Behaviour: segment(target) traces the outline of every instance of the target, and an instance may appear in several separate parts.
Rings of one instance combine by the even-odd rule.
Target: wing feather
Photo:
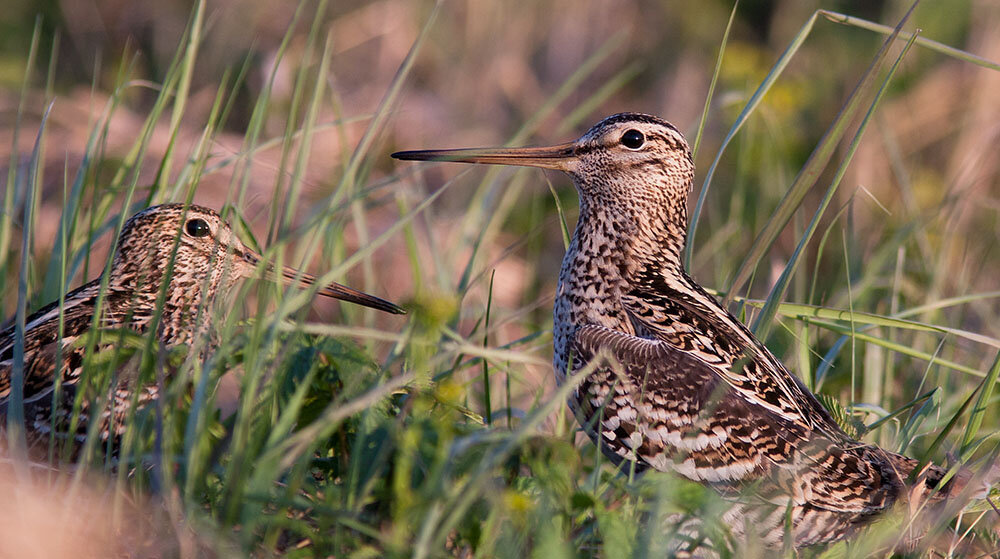
[[[607,362],[581,385],[573,405],[584,425],[600,414],[588,433],[617,459],[635,460],[640,466],[672,471],[731,493],[754,484],[758,495],[778,505],[792,499],[794,504],[843,513],[870,513],[891,505],[899,493],[898,473],[885,471],[878,460],[865,460],[864,444],[849,442],[857,448],[846,448],[843,440],[832,440],[785,416],[731,386],[717,368],[660,340],[643,339],[593,324],[578,327],[573,338],[574,361],[582,365],[596,359]]]

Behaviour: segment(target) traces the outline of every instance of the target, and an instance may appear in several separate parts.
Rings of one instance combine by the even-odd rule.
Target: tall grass
[[[420,30],[371,114],[344,114],[331,69],[335,38],[326,28],[326,3],[299,5],[246,116],[239,152],[217,157],[255,63],[247,57],[220,77],[194,140],[181,142],[193,100],[191,83],[209,33],[205,2],[197,2],[171,63],[156,84],[144,80],[128,50],[121,58],[113,93],[92,125],[82,161],[65,169],[56,247],[31,244],[44,183],[38,162],[50,147],[42,119],[30,166],[10,164],[0,224],[0,277],[24,279],[19,295],[5,289],[2,302],[31,310],[108,268],[101,248],[131,214],[150,203],[199,200],[199,186],[216,175],[227,175],[225,195],[217,204],[244,240],[274,262],[318,270],[323,281],[349,279],[377,294],[388,277],[407,275],[411,292],[386,296],[404,300],[411,314],[404,320],[345,306],[337,313],[313,309],[315,292],[246,281],[236,298],[202,310],[216,340],[165,352],[152,340],[94,331],[90,347],[102,336],[119,336],[115,356],[88,355],[86,379],[100,395],[122,363],[164,387],[158,404],[131,416],[119,457],[91,437],[67,491],[93,483],[92,472],[113,492],[112,526],[125,531],[136,500],[169,537],[152,540],[172,555],[389,557],[662,556],[688,537],[679,527],[698,519],[702,538],[687,544],[719,548],[726,557],[764,553],[754,544],[733,539],[720,518],[726,503],[701,486],[656,472],[638,476],[607,463],[595,446],[581,440],[563,402],[574,384],[552,389],[549,370],[551,280],[527,281],[511,307],[502,282],[517,279],[502,267],[517,260],[524,274],[553,273],[553,248],[564,247],[575,209],[564,178],[523,171],[466,171],[445,180],[435,166],[388,167],[386,126],[396,119],[421,56],[435,42],[439,5],[420,12]],[[699,277],[710,260],[717,269],[713,285],[730,287],[725,294],[784,357],[845,423],[885,447],[942,463],[947,451],[971,461],[995,452],[997,370],[996,292],[947,293],[955,240],[969,230],[941,225],[934,214],[959,204],[958,195],[946,197],[941,208],[908,207],[875,227],[857,218],[871,204],[861,190],[839,199],[834,196],[868,125],[876,125],[886,95],[907,93],[896,72],[924,45],[953,58],[990,67],[990,63],[907,32],[855,18],[817,11],[746,97],[725,141],[715,141],[716,163],[735,159],[739,175],[722,195],[703,187],[693,215],[705,214],[688,257]],[[816,27],[826,23],[820,16],[866,30],[892,33],[881,50],[850,69],[861,80],[807,163],[775,147],[774,114],[765,102]],[[507,143],[523,144],[555,120],[560,135],[582,130],[641,70],[634,64],[615,70],[594,89],[584,87],[628,38],[613,34],[541,101]],[[145,119],[124,158],[106,153],[110,123],[139,89],[145,101]],[[279,153],[266,215],[249,215],[256,158],[275,149]],[[829,557],[860,554],[891,541],[900,528],[887,521],[856,542],[802,552]],[[996,523],[978,503],[951,522],[955,536]],[[318,189],[305,177],[319,157],[336,157],[340,164]],[[22,101],[36,89],[37,39],[30,51]],[[318,135],[333,130],[341,140],[338,154],[316,153]],[[708,103],[700,130],[710,130],[729,113]],[[844,150],[837,146],[854,123],[856,139]],[[280,80],[292,84],[289,96],[273,98]],[[727,46],[730,26],[720,18],[717,34]],[[166,149],[152,155],[154,137],[166,137]],[[56,464],[68,455],[54,444],[50,457]],[[821,182],[828,187],[822,201],[811,190]],[[719,69],[725,77],[728,50],[721,51]],[[136,551],[144,545],[124,537],[122,545]],[[221,386],[238,386],[233,402]],[[68,484],[54,473],[42,483]],[[737,253],[749,255],[734,273]],[[783,269],[772,282],[767,267]],[[571,99],[579,110],[559,111]]]

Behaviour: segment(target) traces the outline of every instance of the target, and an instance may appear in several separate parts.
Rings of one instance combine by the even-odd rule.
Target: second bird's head
[[[110,282],[111,286],[137,290],[149,294],[158,293],[176,246],[166,305],[196,307],[204,298],[227,293],[239,279],[251,277],[261,264],[262,256],[245,246],[215,210],[197,205],[165,204],[148,208],[134,215],[125,223],[118,240]],[[406,312],[395,304],[337,283],[331,283],[320,288],[318,294],[397,314]],[[290,283],[296,281],[305,286],[316,284],[316,277],[288,267],[276,271],[271,264],[263,264],[266,274]]]

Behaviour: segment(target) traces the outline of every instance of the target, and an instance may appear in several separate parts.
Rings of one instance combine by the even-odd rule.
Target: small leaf
[[[851,437],[856,439],[863,435],[865,430],[864,424],[859,421],[847,412],[837,399],[830,395],[826,394],[816,394],[817,398],[824,407],[831,415],[838,426],[847,434]]]

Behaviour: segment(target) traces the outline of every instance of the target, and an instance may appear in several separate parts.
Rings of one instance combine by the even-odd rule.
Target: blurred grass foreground
[[[696,518],[704,538],[684,545],[716,549],[722,556],[763,556],[768,551],[730,537],[719,517],[725,505],[713,492],[670,476],[617,471],[580,435],[551,374],[551,303],[567,229],[576,221],[576,197],[566,177],[538,172],[395,164],[386,155],[395,149],[555,143],[572,139],[602,116],[627,109],[669,118],[696,145],[698,220],[689,269],[701,283],[717,289],[780,357],[865,441],[944,464],[947,454],[972,463],[994,452],[1000,420],[994,388],[1000,344],[1000,66],[1000,4],[954,0],[920,3],[881,56],[880,48],[911,5],[900,2],[699,2],[445,1],[301,2],[108,2],[7,0],[0,14],[0,172],[0,318],[12,318],[21,298],[29,313],[101,273],[120,217],[155,203],[186,200],[222,210],[250,246],[266,248],[275,259],[405,303],[411,314],[404,320],[251,282],[211,320],[220,345],[206,356],[170,355],[175,377],[155,411],[131,421],[119,457],[91,441],[80,465],[61,464],[59,452],[24,476],[6,460],[0,466],[0,556],[309,557],[658,557],[679,546],[678,526]],[[996,550],[998,515],[979,502],[943,522],[935,534],[938,557],[962,554],[973,537]],[[849,543],[802,551],[800,556],[883,556],[899,529],[886,521]]]

